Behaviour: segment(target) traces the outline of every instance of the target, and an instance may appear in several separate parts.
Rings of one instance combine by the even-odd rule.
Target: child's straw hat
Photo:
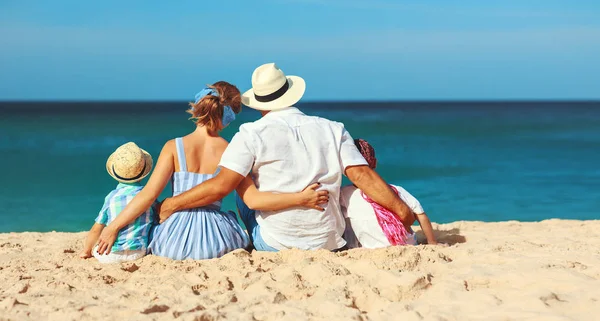
[[[146,177],[151,171],[153,164],[152,158],[150,154],[144,150],[140,148],[133,142],[129,142],[117,148],[109,157],[106,164],[107,172],[116,180],[122,183],[134,183],[139,181]]]

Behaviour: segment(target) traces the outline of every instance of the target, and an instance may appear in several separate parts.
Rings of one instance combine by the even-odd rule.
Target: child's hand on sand
[[[314,183],[306,188],[300,193],[301,201],[302,206],[319,210],[320,211],[324,211],[324,207],[318,206],[328,202],[329,194],[327,190],[316,191],[322,185],[319,183]]]
[[[91,252],[91,250],[82,250],[79,255],[80,258],[85,259],[91,258],[93,256]]]

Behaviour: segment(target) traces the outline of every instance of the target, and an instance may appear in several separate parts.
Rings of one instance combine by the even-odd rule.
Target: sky
[[[459,0],[404,1],[400,0],[253,0],[205,1],[105,0],[101,1],[61,0],[0,0],[0,100],[189,100],[206,84],[224,80],[234,83],[243,91],[251,88],[251,72],[262,63],[275,62],[286,74],[301,76],[308,82],[304,101],[327,100],[505,100],[600,99],[600,0],[559,1],[551,0]]]

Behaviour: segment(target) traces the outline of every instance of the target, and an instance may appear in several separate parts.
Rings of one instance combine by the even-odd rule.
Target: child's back
[[[148,247],[150,234],[154,225],[157,221],[156,212],[156,202],[141,215],[131,223],[119,230],[118,234],[109,254],[105,255],[100,255],[94,247],[100,235],[105,227],[117,218],[117,217],[143,188],[139,182],[149,174],[152,168],[153,162],[150,154],[140,148],[134,143],[130,142],[119,147],[107,160],[106,167],[108,173],[119,182],[118,186],[105,197],[104,203],[87,237],[80,257],[87,258],[93,256],[103,263],[113,263],[138,259],[145,255]]]
[[[349,248],[358,247],[374,248],[385,247],[392,245],[398,245],[411,244],[416,245],[417,241],[412,228],[403,225],[399,218],[393,213],[377,204],[361,192],[357,187],[352,185],[341,188],[340,203],[346,222],[344,237]],[[401,186],[390,185],[412,211],[420,225],[427,239],[428,244],[437,244],[432,226],[419,201]],[[355,139],[355,145],[367,162],[371,169],[376,169],[377,161],[374,148],[366,141],[361,139]]]
[[[156,203],[136,219],[135,221],[119,231],[118,237],[113,246],[111,252],[116,252],[138,250],[146,250],[148,246],[150,232],[156,221]],[[104,205],[95,221],[99,224],[107,225],[112,222],[127,205],[142,189],[142,185],[137,183],[129,184],[119,183],[117,187],[106,196]]]
[[[378,221],[371,204],[364,199],[360,190],[352,185],[342,187],[340,195],[340,204],[346,220],[346,229],[345,238],[348,243],[348,247],[352,248],[361,246],[367,248],[375,248],[386,247],[391,245]],[[416,215],[424,215],[424,211],[419,201],[401,186],[392,185],[398,192],[399,197],[407,204]],[[416,240],[412,231],[409,231],[409,238],[406,243],[416,245]]]

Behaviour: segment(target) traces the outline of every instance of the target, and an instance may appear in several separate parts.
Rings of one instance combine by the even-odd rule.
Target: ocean
[[[552,218],[575,219],[600,219],[600,102],[328,102],[324,103],[306,103],[298,105],[305,113],[343,122],[353,137],[366,139],[375,147],[378,159],[378,172],[388,182],[402,186],[419,199],[433,222],[442,223],[463,220],[490,221],[537,221]],[[0,106],[0,232],[43,231],[81,231],[90,229],[107,193],[117,185],[105,171],[106,158],[121,144],[132,140],[151,153],[155,161],[164,143],[170,139],[193,131],[194,125],[188,118],[186,102],[154,102],[122,103],[100,102],[31,102],[27,103],[3,102]],[[221,134],[229,140],[242,123],[259,119],[259,113],[245,107],[237,120]],[[225,199],[224,209],[235,209],[231,194]],[[169,185],[160,198],[170,196]]]

